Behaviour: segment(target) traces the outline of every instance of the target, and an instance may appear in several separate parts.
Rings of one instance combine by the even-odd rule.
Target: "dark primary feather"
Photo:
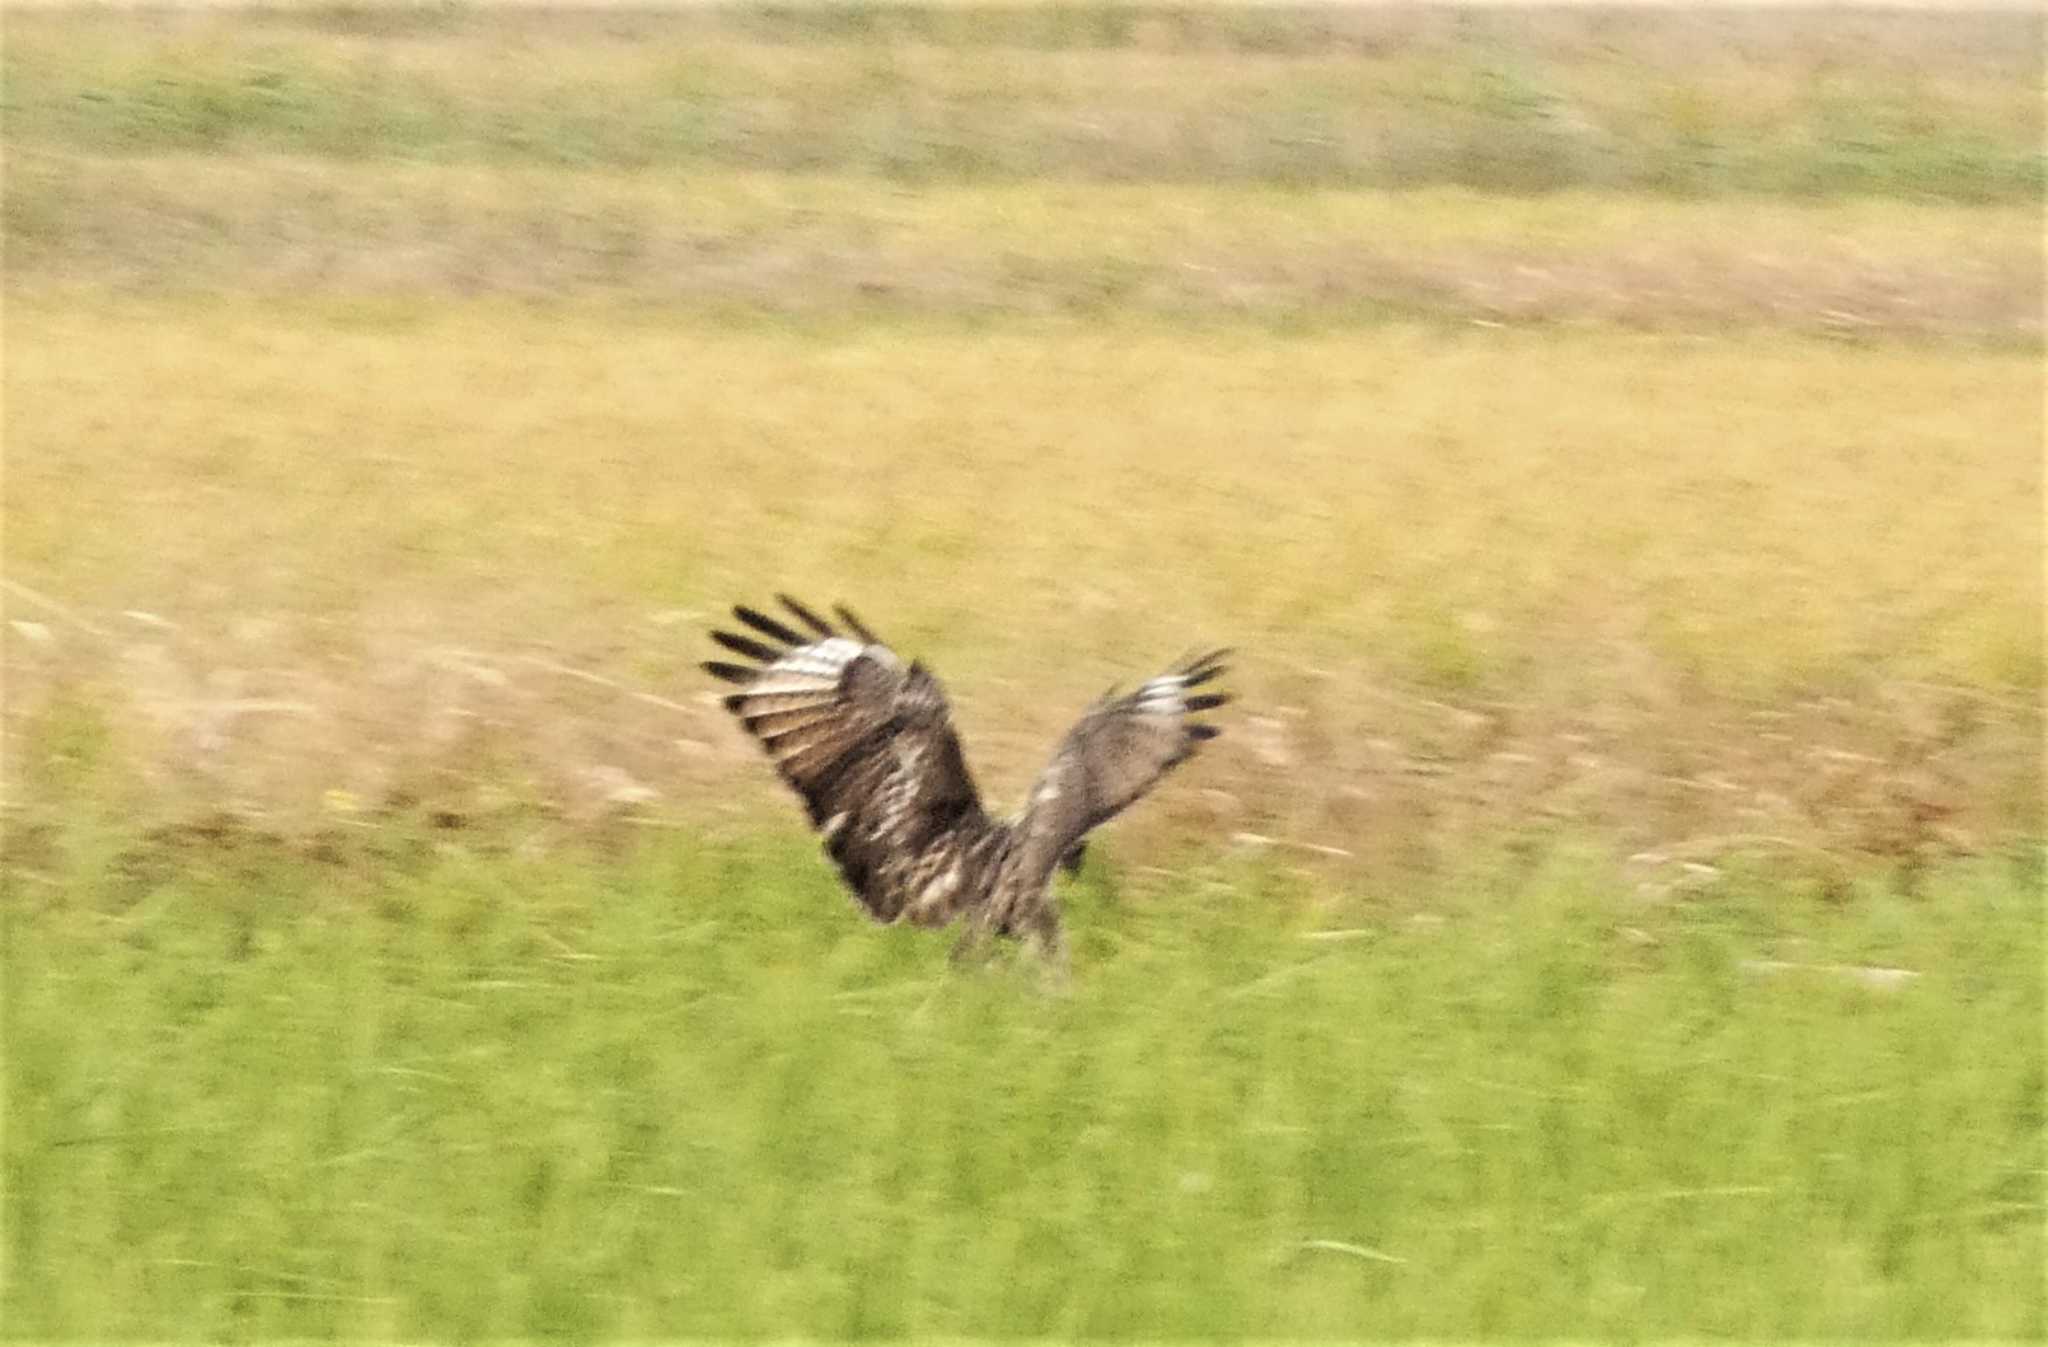
[[[780,657],[781,652],[761,642],[745,636],[716,630],[712,635],[715,641],[729,650],[764,663],[772,663]]]
[[[788,646],[802,645],[806,638],[776,619],[744,605],[736,605],[733,610],[735,616],[761,633]],[[832,633],[828,630],[819,634],[828,635]]]
[[[701,666],[708,672],[726,682],[739,683],[749,682],[758,675],[759,669],[741,666],[721,661],[707,661]]]
[[[807,626],[818,636],[827,637],[835,634],[833,628],[809,609],[787,594],[778,594],[778,599]]]
[[[834,613],[861,639],[871,645],[881,645],[885,644],[843,605],[835,605]]]

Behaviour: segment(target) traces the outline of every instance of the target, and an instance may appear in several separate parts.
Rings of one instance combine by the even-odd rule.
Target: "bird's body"
[[[1106,694],[1065,737],[1019,813],[1005,820],[987,814],[964,761],[942,688],[919,663],[905,663],[844,608],[835,610],[844,632],[786,595],[781,599],[804,630],[742,605],[733,614],[756,635],[713,632],[716,642],[754,663],[708,662],[705,669],[740,688],[723,699],[798,794],[849,888],[875,921],[937,927],[963,917],[970,923],[955,956],[996,935],[1029,937],[1056,961],[1064,958],[1063,936],[1051,885],[1056,868],[1077,869],[1086,833],[1130,804],[1218,730],[1190,718],[1227,700],[1222,693],[1188,694],[1223,671],[1220,651],[1189,660],[1122,697]]]

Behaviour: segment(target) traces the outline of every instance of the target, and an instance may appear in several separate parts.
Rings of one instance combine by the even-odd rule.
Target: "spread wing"
[[[712,639],[750,664],[710,661],[704,669],[739,687],[723,703],[767,752],[783,779],[797,792],[849,887],[877,921],[943,925],[985,887],[976,880],[991,860],[998,840],[965,763],[942,689],[932,675],[915,662],[908,666],[843,606],[834,610],[845,632],[784,594],[780,599],[803,629],[743,605],[732,612],[753,635],[716,631]]]
[[[1105,695],[1071,730],[1034,786],[1022,825],[1032,855],[1049,867],[1052,859],[1070,856],[1085,834],[1131,804],[1221,730],[1193,717],[1230,700],[1228,694],[1191,692],[1224,673],[1225,649],[1190,658],[1124,696]]]

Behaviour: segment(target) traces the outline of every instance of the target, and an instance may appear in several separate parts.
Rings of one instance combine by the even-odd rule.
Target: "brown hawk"
[[[784,780],[798,793],[848,887],[876,921],[941,927],[964,915],[970,924],[954,952],[956,960],[992,935],[1031,938],[1055,964],[1064,965],[1064,940],[1050,886],[1056,867],[1077,871],[1086,834],[1131,804],[1220,730],[1192,718],[1229,700],[1227,694],[1192,692],[1224,672],[1223,649],[1187,659],[1124,696],[1106,692],[1067,733],[1017,815],[1003,820],[987,814],[961,751],[941,685],[919,662],[905,662],[843,606],[833,609],[844,631],[785,594],[779,597],[801,629],[746,605],[732,613],[753,634],[713,631],[716,643],[753,663],[706,662],[706,671],[738,687],[723,703],[765,750]]]

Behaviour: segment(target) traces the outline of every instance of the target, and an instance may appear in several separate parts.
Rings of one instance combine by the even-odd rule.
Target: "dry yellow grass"
[[[470,810],[517,794],[574,812],[640,781],[685,813],[770,786],[702,694],[703,628],[722,604],[779,589],[846,599],[950,680],[976,763],[1003,797],[1087,697],[1204,639],[1242,647],[1235,731],[1157,821],[1195,812],[1232,827],[1421,862],[1479,820],[1586,824],[1645,846],[1737,832],[1881,853],[1984,844],[2035,823],[2040,661],[2040,407],[2035,362],[2024,353],[1587,331],[1519,332],[1393,326],[1317,332],[1143,323],[716,325],[612,306],[160,303],[17,296],[8,309],[8,545],[9,631],[14,735],[90,705],[166,796],[317,814],[321,802],[446,795]]]
[[[1184,315],[1212,312],[1327,318],[1365,313],[1520,321],[1598,320],[1664,328],[1764,323],[1837,333],[1878,331],[2038,339],[2042,251],[2033,207],[1863,201],[1679,200],[1586,191],[1501,199],[1458,189],[1302,192],[1244,184],[973,183],[909,189],[871,178],[728,172],[695,173],[347,162],[267,156],[170,156],[140,160],[29,152],[10,155],[7,174],[11,287],[81,285],[356,295],[434,291],[554,297],[608,292],[651,301],[811,313],[845,310],[988,314],[1121,310]]]

